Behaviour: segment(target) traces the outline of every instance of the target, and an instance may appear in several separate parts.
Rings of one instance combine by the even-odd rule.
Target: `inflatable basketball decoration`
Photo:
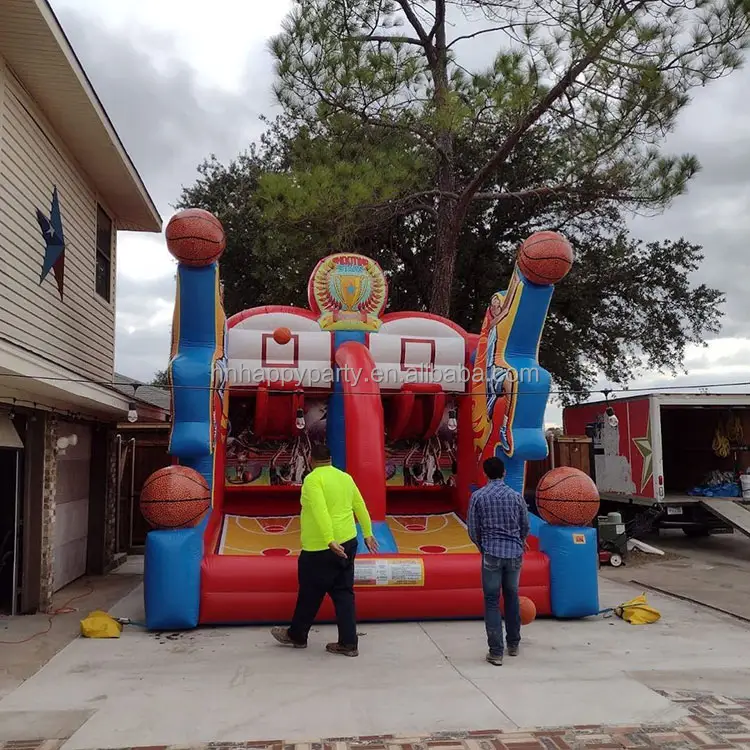
[[[570,467],[558,467],[546,473],[538,483],[536,493],[537,511],[544,520],[553,525],[586,526],[596,517],[600,504],[599,492],[593,479],[578,469]]]
[[[273,339],[277,344],[282,345],[289,343],[292,338],[292,334],[289,328],[285,327],[278,327],[273,332]]]
[[[199,267],[209,265],[217,260],[224,251],[226,244],[224,229],[220,221],[211,213],[202,209],[192,208],[178,212],[170,219],[165,232],[168,250],[177,260],[186,265]]]
[[[204,478],[196,471],[188,467],[177,465],[173,465],[157,470],[147,479],[142,488],[140,498],[140,508],[145,519],[153,527],[159,529],[170,529],[189,528],[198,524],[210,507],[211,492]]]
[[[529,598],[525,596],[520,596],[519,598],[521,619],[521,623],[523,626],[528,625],[536,619],[537,611],[534,602]]]
[[[518,267],[528,281],[538,285],[549,285],[557,283],[565,277],[572,267],[574,256],[572,247],[566,238],[557,232],[547,231],[541,231],[533,234],[521,244],[518,257]]]

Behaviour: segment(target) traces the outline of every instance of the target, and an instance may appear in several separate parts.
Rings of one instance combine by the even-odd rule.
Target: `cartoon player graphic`
[[[310,461],[311,447],[309,437],[305,432],[294,439],[290,449],[289,443],[283,443],[273,456],[269,468],[272,485],[301,485],[304,478],[310,469]],[[289,463],[278,464],[279,458],[290,451]]]
[[[442,448],[440,437],[434,436],[425,443],[415,441],[404,460],[403,470],[406,484],[410,486],[427,486],[444,485],[446,481],[440,467]],[[417,452],[421,453],[419,462],[411,464],[412,459]]]
[[[486,353],[484,361],[485,373],[486,411],[489,422],[494,424],[494,413],[498,400],[504,400],[504,412],[498,436],[500,446],[506,454],[512,454],[512,436],[511,427],[516,395],[515,380],[515,373],[504,357],[504,345],[509,332],[509,325],[512,321],[511,312],[515,311],[515,304],[520,288],[520,277],[513,273],[507,292],[493,294],[483,328],[487,331]]]

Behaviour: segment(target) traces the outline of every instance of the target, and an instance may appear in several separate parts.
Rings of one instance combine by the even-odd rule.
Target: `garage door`
[[[69,446],[58,454],[58,466],[54,536],[54,590],[56,591],[85,574],[87,547],[89,504],[89,493],[91,450],[91,427],[77,423],[59,422],[58,427],[58,438],[75,438]]]

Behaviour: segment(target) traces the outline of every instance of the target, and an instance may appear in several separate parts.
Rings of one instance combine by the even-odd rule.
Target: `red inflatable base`
[[[297,557],[282,558],[218,555],[212,554],[205,557],[202,564],[200,624],[282,624],[290,621],[295,606],[297,589]],[[375,586],[356,586],[357,616],[360,621],[389,621],[406,620],[479,618],[483,616],[483,598],[481,584],[481,562],[478,554],[445,554],[423,557],[424,571],[423,585],[403,587]],[[524,555],[519,592],[533,601],[540,616],[551,615],[549,561],[546,554],[531,550]],[[318,622],[333,622],[334,616],[332,604],[327,598],[318,616]],[[389,559],[414,559],[414,555],[382,555]]]

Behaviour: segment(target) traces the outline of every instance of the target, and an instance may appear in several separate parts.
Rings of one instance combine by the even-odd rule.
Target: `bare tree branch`
[[[426,43],[419,39],[410,37],[402,36],[378,35],[363,35],[361,36],[357,36],[349,37],[350,40],[359,42],[394,43],[399,43],[416,45],[424,47]]]
[[[460,36],[451,41],[447,46],[449,50],[452,46],[461,41],[473,39],[481,35],[507,30],[517,25],[522,25],[520,24],[509,24],[505,25],[481,30],[471,34]]]
[[[409,0],[397,0],[407,18],[425,47],[431,46],[430,39],[414,9],[411,6]]]
[[[608,44],[620,31],[623,22],[632,18],[649,0],[641,0],[622,16],[622,22],[614,24],[607,34],[603,35],[579,61],[572,64],[560,79],[547,93],[526,115],[511,132],[500,147],[475,175],[463,192],[457,207],[458,215],[465,214],[474,196],[485,182],[510,155],[522,137],[549,109],[555,102],[563,96],[583,71],[599,57]]]

